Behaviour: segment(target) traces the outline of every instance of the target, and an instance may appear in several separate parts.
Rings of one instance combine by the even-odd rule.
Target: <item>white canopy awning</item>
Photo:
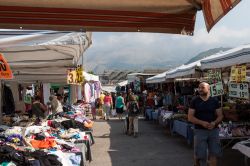
[[[250,61],[250,44],[246,45],[245,45],[234,48],[224,52],[213,55],[202,60],[201,61],[201,69],[206,70],[204,69],[222,68],[240,64],[249,63]]]
[[[128,80],[124,80],[126,81],[123,81],[119,83],[118,82],[118,86],[122,86],[120,87],[125,86],[128,84]]]
[[[116,87],[114,86],[102,86],[102,90],[107,92],[111,92],[109,93],[114,92],[115,94],[116,90]]]
[[[146,78],[146,83],[160,83],[166,81],[166,76],[167,70],[166,72],[156,75],[147,79]]]
[[[91,81],[98,82],[99,80],[99,76],[97,76],[92,74],[86,73],[88,72],[83,72],[84,79],[87,81]]]
[[[195,74],[197,68],[201,66],[200,61],[201,60],[194,62],[189,64],[180,66],[176,68],[171,71],[166,73],[166,77],[167,79],[172,78],[182,77],[185,76]]]
[[[37,31],[15,30],[2,30],[0,33],[0,51],[5,57],[14,73],[15,77],[14,78],[19,81],[30,81],[32,82],[37,81],[48,82],[52,82],[56,80],[63,80],[63,82],[66,82],[67,69],[76,66],[79,59],[90,45],[91,43],[91,35],[87,33],[79,32],[68,32],[46,31]]]
[[[203,13],[208,31],[235,6],[241,1],[239,0],[186,0],[128,0],[69,0],[71,1],[62,0],[0,0],[0,9],[1,13],[0,22],[0,27],[13,28],[19,28],[20,26],[27,29],[45,29],[68,30],[78,31],[84,27],[89,31],[132,32],[160,32],[167,33],[188,34],[192,35],[194,30],[196,14],[200,9]]]

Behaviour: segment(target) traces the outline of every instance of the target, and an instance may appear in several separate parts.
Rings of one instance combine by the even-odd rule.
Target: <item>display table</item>
[[[182,136],[187,139],[188,144],[191,145],[193,142],[193,125],[190,123],[183,121],[178,120],[174,120],[173,123],[171,131],[172,134],[176,133]]]
[[[221,144],[223,144],[222,149],[224,149],[231,145],[233,142],[237,140],[238,141],[240,141],[245,140],[250,138],[248,137],[219,137],[220,139]],[[227,143],[225,144],[222,143],[225,141],[227,141]]]
[[[232,148],[233,149],[240,151],[245,157],[245,166],[248,166],[248,158],[250,158],[250,140],[246,140],[248,141],[242,141],[235,144]]]

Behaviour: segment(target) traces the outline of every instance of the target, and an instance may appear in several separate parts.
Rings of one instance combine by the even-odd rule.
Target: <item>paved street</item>
[[[116,119],[112,119],[108,122],[101,120],[96,120],[94,127],[94,135],[96,143],[92,146],[92,150],[93,156],[94,161],[89,164],[92,166],[163,166],[192,166],[192,157],[193,152],[192,147],[188,146],[184,138],[180,136],[171,136],[168,131],[160,126],[149,121],[139,120],[139,128],[140,134],[138,138],[131,137],[123,134],[123,122]],[[232,150],[229,148],[224,151],[224,155],[220,162],[220,166],[243,166],[243,156],[237,151]]]

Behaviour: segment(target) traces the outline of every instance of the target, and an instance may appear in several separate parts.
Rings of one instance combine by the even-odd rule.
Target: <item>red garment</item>
[[[153,98],[148,98],[147,101],[147,106],[152,107],[154,106],[154,102]]]
[[[104,104],[106,104],[111,105],[112,101],[112,97],[110,96],[105,96],[104,99]]]
[[[43,140],[31,140],[30,142],[31,144],[34,148],[45,149],[53,147],[57,145],[55,140],[51,139],[47,139]]]

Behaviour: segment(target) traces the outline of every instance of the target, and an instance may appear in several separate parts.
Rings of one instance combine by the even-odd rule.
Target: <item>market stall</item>
[[[55,115],[50,114],[44,119],[34,116],[30,117],[26,112],[15,112],[17,109],[8,109],[13,112],[10,116],[6,115],[1,119],[2,125],[0,126],[1,144],[0,148],[12,150],[1,153],[0,162],[5,162],[20,165],[31,164],[27,162],[46,163],[45,165],[86,165],[87,161],[92,161],[91,151],[90,147],[94,142],[91,130],[93,122],[86,117],[86,109],[82,103],[76,103],[73,105],[66,106],[62,111]],[[51,90],[47,84],[53,82],[66,84],[67,80],[67,69],[75,67],[79,58],[89,46],[91,39],[84,33],[73,33],[46,31],[16,31],[16,33],[12,31],[8,35],[4,35],[5,39],[0,39],[1,45],[0,50],[10,62],[10,66],[13,67],[14,78],[12,82],[4,81],[5,86],[14,82],[18,85],[36,84],[43,85],[38,89],[40,96],[46,96],[45,90]],[[16,160],[15,156],[6,158],[11,151],[21,156],[20,160]],[[8,92],[8,95],[1,96],[1,99],[11,95]],[[5,91],[8,89],[1,86],[1,90]],[[24,96],[13,92],[15,96]],[[22,33],[19,36],[15,34]],[[42,157],[41,159],[37,155]]]
[[[211,84],[211,94],[214,96],[221,96],[221,103],[224,116],[223,122],[220,126],[220,137],[222,141],[225,140],[230,143],[234,140],[238,140],[238,141],[246,139],[250,137],[249,130],[249,122],[250,115],[249,108],[249,83],[248,79],[249,74],[250,52],[250,45],[244,45],[237,47],[221,53],[219,53],[201,60],[201,69],[204,71],[208,71],[208,77],[212,72],[213,78],[219,77],[221,80]]]
[[[159,122],[164,126],[169,125],[172,132],[183,136],[187,139],[188,143],[192,143],[193,127],[187,120],[185,117],[187,115],[188,103],[195,94],[195,88],[197,88],[200,81],[206,81],[210,83],[211,87],[211,94],[214,98],[217,96],[222,106],[224,114],[224,120],[220,126],[220,138],[224,145],[223,147],[227,147],[228,145],[236,140],[240,140],[249,138],[249,97],[249,85],[248,81],[250,56],[249,45],[243,45],[227,51],[225,52],[221,52],[190,64],[184,65],[168,71],[164,73],[166,76],[166,80],[174,79],[175,87],[174,85],[175,93],[174,91],[175,100],[172,104],[176,104],[177,112],[173,113],[169,112],[168,109],[163,110],[159,117]],[[183,117],[180,119],[171,118],[173,115]],[[147,110],[152,117],[155,112],[153,111]],[[155,77],[149,79],[149,81],[158,81]]]
[[[133,92],[138,93],[142,93],[146,88],[146,80],[151,77],[155,75],[156,74],[144,73],[131,73],[127,75],[128,83],[128,88],[131,88]]]

